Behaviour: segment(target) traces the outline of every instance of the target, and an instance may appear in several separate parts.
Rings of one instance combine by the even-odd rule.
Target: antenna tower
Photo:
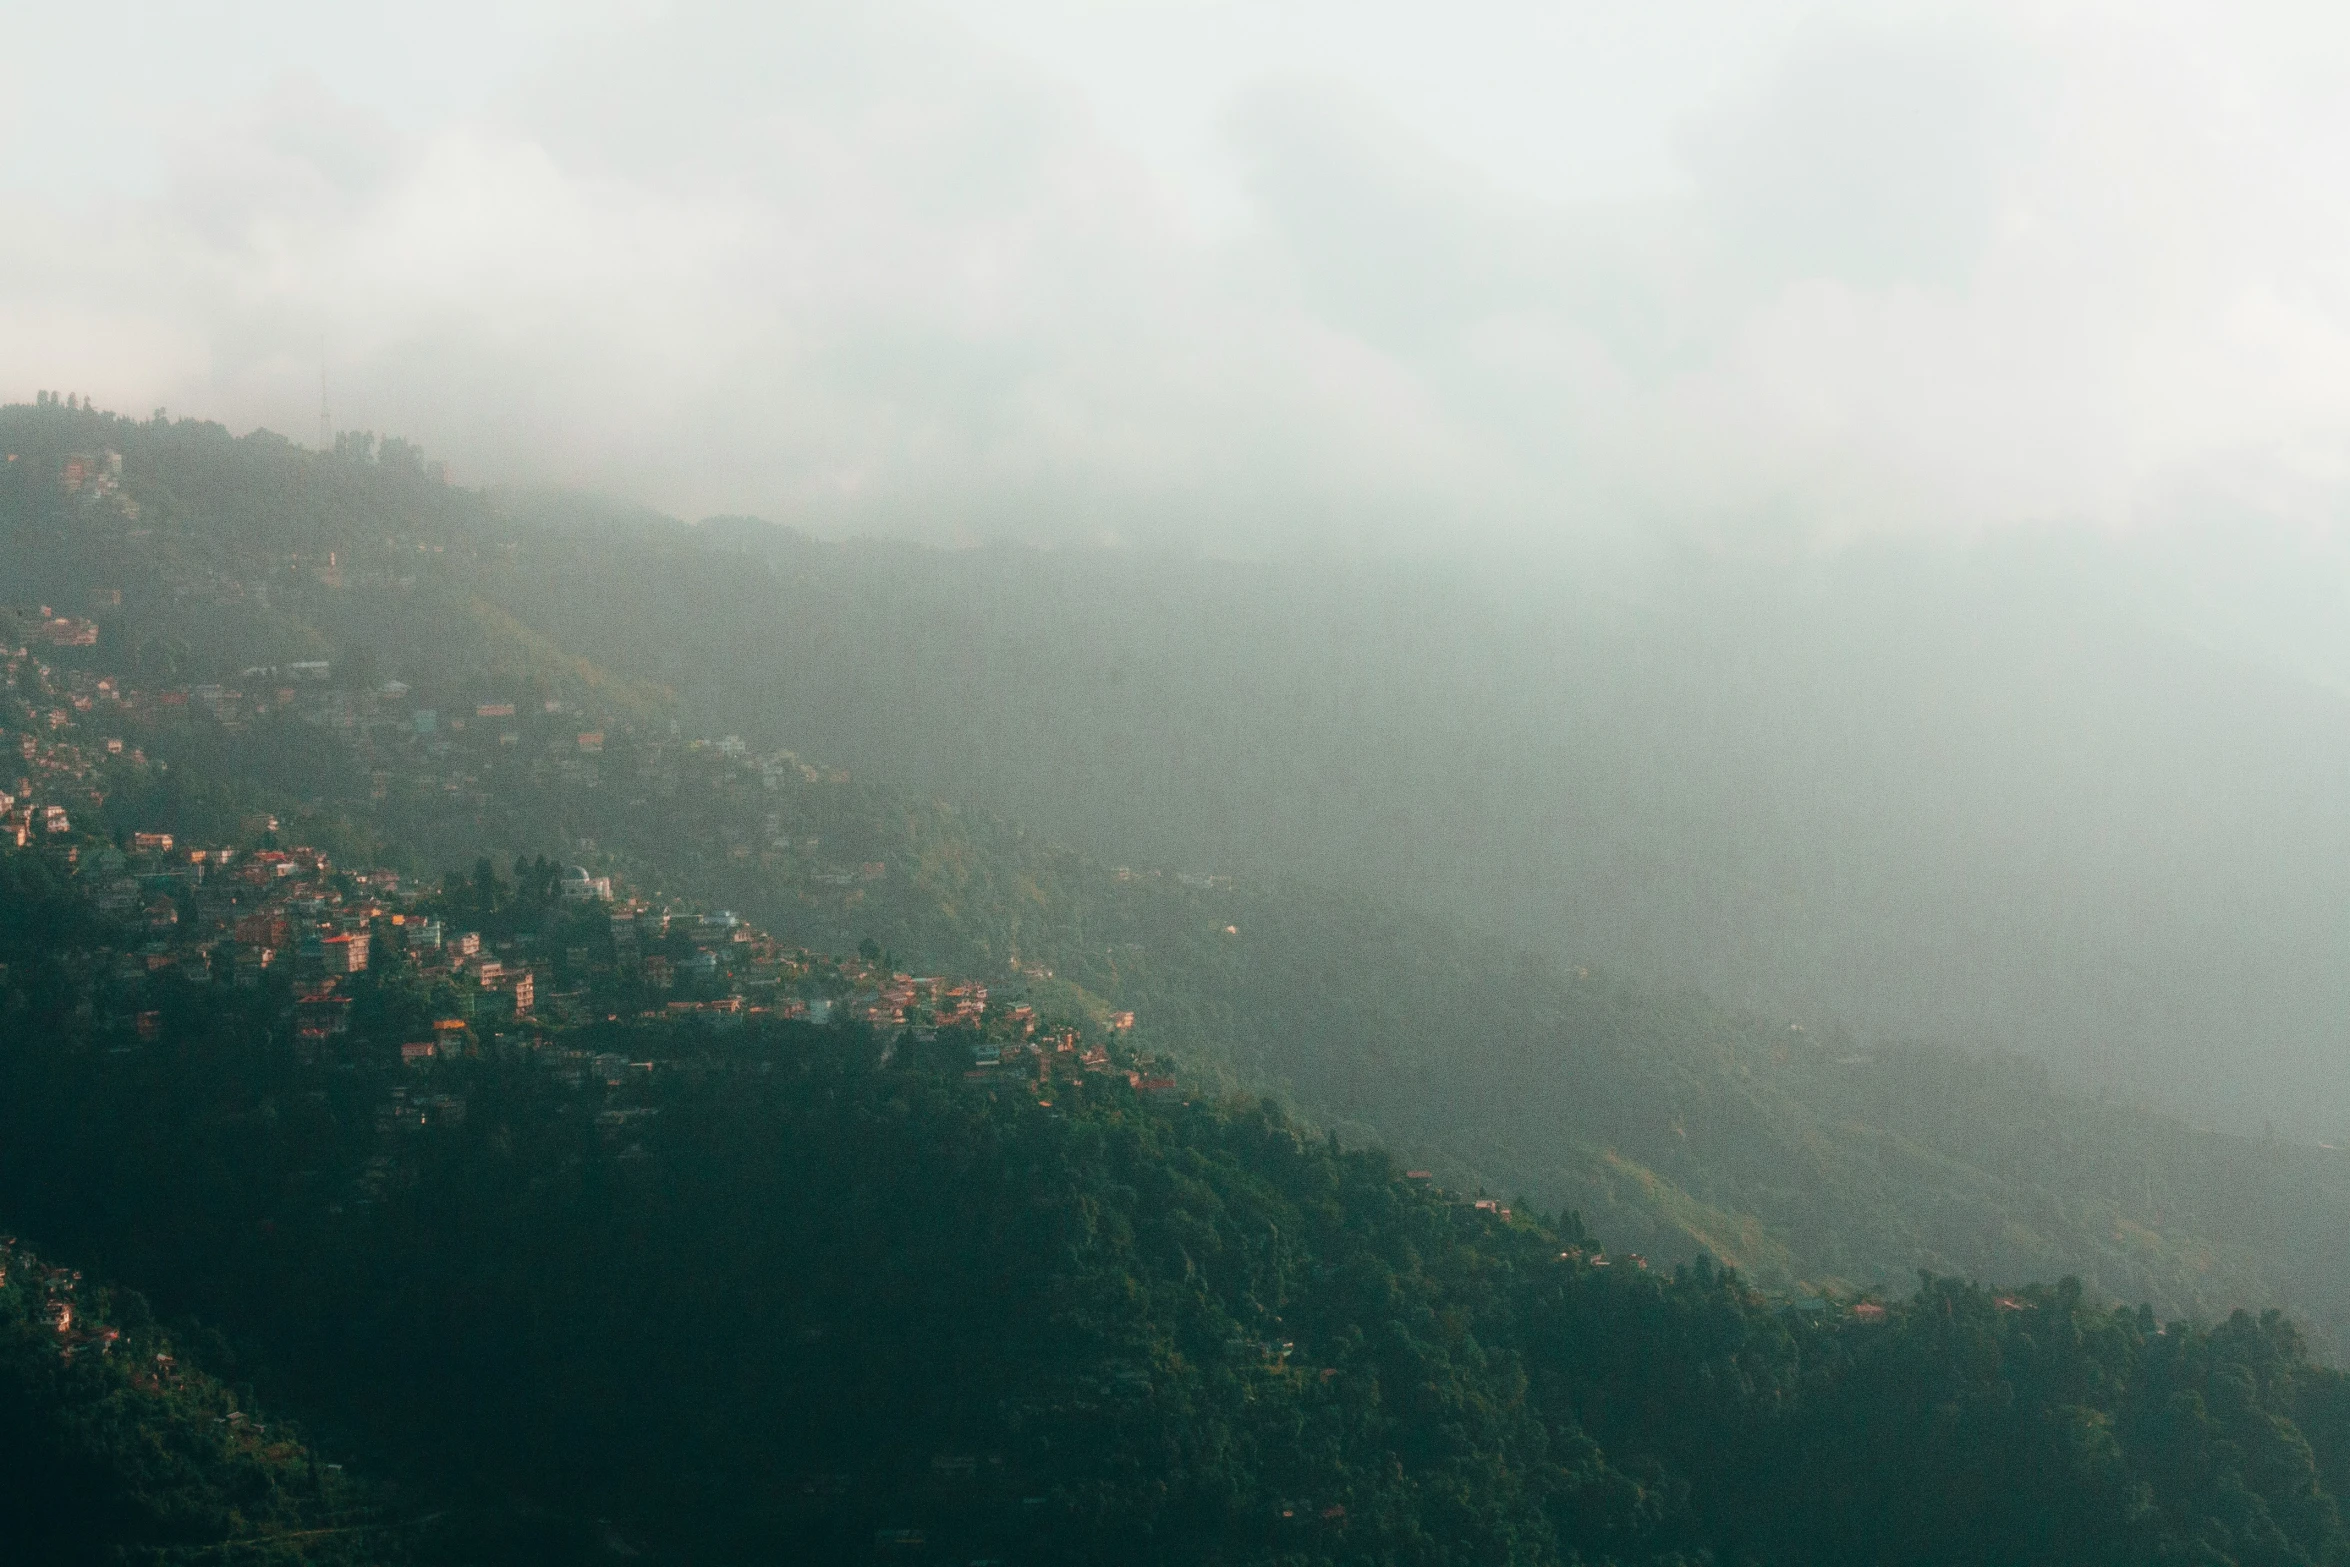
[[[330,452],[332,445],[332,428],[328,398],[326,365],[322,354],[320,382],[319,429],[318,448],[321,453]]]

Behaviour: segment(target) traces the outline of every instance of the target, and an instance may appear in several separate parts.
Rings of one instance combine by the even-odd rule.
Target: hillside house
[[[305,1038],[316,1040],[348,1033],[352,997],[328,990],[309,992],[297,998],[295,1009],[298,1035]]]
[[[235,935],[238,947],[284,947],[294,934],[294,927],[284,914],[284,909],[256,909],[250,914],[240,914],[234,926],[230,926],[230,935]]]
[[[68,495],[111,496],[118,490],[122,474],[122,459],[120,453],[110,449],[92,453],[71,454],[65,459],[60,472],[60,483]]]
[[[510,975],[498,975],[479,992],[474,1001],[476,1015],[488,1019],[517,1018],[529,1016],[534,1009],[536,997],[536,977],[527,970],[519,970]]]
[[[305,972],[332,977],[361,973],[368,967],[370,936],[363,932],[345,932],[305,941],[299,952],[300,966]]]
[[[595,877],[583,866],[573,865],[564,869],[559,886],[561,899],[568,902],[609,902],[613,895],[610,877]]]

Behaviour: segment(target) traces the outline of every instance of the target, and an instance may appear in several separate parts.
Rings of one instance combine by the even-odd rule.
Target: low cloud
[[[681,10],[562,40],[483,108],[402,124],[299,74],[174,126],[158,183],[82,196],[20,190],[0,248],[0,353],[20,398],[45,385],[310,435],[322,354],[339,425],[400,432],[449,457],[467,480],[609,488],[685,513],[753,510],[825,531],[1130,540],[1244,550],[1333,541],[1392,547],[1517,544],[1634,529],[1957,530],[2057,519],[2127,527],[2211,501],[2330,526],[2350,467],[2350,213],[2337,187],[2346,117],[2288,18],[2185,21],[2110,11],[1976,12],[1895,23],[1816,18],[1745,62],[1673,138],[1679,180],[1637,197],[1538,197],[1487,174],[1355,79],[1291,71],[1261,74],[1217,109],[1241,222],[1204,224],[1074,81],[923,8]]]

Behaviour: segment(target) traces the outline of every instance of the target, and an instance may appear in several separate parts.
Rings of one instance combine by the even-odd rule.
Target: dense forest
[[[732,732],[713,735],[684,670],[604,644],[555,537],[409,462],[311,456],[272,440],[46,408],[1,416],[0,567],[20,586],[0,725],[31,776],[10,790],[60,817],[0,854],[0,1220],[25,1237],[0,1285],[0,1415],[17,1537],[60,1560],[898,1559],[943,1561],[2344,1562],[2337,1498],[2350,1483],[2350,1383],[2321,1363],[2341,1347],[2350,1169],[2333,1150],[2224,1136],[2070,1094],[2014,1059],[1879,1042],[1622,980],[1327,881],[1094,858],[980,809]],[[378,956],[321,998],[279,969],[183,956],[170,933],[210,917],[266,920],[166,853],[174,841],[373,930]],[[908,1029],[848,1012],[899,967],[988,985],[1037,1027],[1117,1041],[1083,1073],[1020,1075],[968,1018]],[[473,936],[544,981],[542,1012],[410,944],[408,920]],[[642,937],[559,890],[574,860],[661,916]],[[120,487],[60,484],[77,451],[120,450]],[[788,976],[747,1016],[742,975]]]
[[[221,1550],[265,1560],[349,1563],[397,1561],[406,1557],[404,1521],[393,1521],[379,1489],[357,1483],[306,1447],[297,1433],[201,1366],[202,1359],[229,1360],[216,1333],[182,1344],[158,1325],[143,1295],[110,1288],[12,1243],[0,1243],[0,1536],[12,1561],[49,1563],[218,1559]]]
[[[359,1490],[203,1374],[152,1371],[171,1352],[141,1298],[80,1286],[124,1335],[63,1362],[19,1269],[0,1298],[10,1419],[29,1516],[88,1557],[182,1541],[272,1539],[279,1560],[863,1559],[1081,1561],[2331,1562],[2350,1551],[2334,1499],[2350,1481],[2350,1380],[2313,1364],[2292,1325],[2273,1314],[2200,1326],[2091,1302],[2073,1282],[2000,1294],[1931,1275],[1896,1296],[1788,1304],[1705,1259],[1667,1272],[1606,1249],[1572,1212],[1549,1218],[1456,1197],[1243,1098],[1148,1101],[1116,1082],[1039,1101],[914,1053],[883,1065],[868,1031],[790,1023],[717,1033],[664,1023],[586,1042],[665,1065],[621,1087],[496,1058],[459,1068],[468,1114],[413,1135],[372,1205],[326,1203],[338,1143],[372,1147],[364,1104],[397,1062],[307,1069],[291,1051],[255,1050],[256,1019],[189,1007],[130,1060],[87,1048],[74,1017],[12,992],[10,1034],[47,1047],[11,1053],[1,1187],[34,1224],[145,1283],[161,1313],[218,1323],[195,1339],[278,1402],[317,1412],[380,1479]]]

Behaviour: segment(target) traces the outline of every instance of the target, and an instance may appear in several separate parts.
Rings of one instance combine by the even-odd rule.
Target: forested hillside
[[[2350,1379],[2312,1364],[2293,1326],[2274,1314],[2200,1326],[2090,1302],[2073,1282],[2001,1293],[1930,1276],[1901,1292],[1789,1304],[1706,1262],[1667,1271],[1602,1245],[1574,1213],[1547,1219],[1400,1175],[1384,1155],[1311,1135],[1266,1103],[1138,1091],[1115,1073],[972,1073],[959,1040],[776,1017],[715,1028],[693,1014],[564,1025],[478,1024],[478,1047],[407,1060],[398,1001],[417,979],[395,956],[353,978],[350,1029],[307,1043],[267,983],[204,996],[183,965],[134,982],[157,1022],[113,1047],[85,948],[49,943],[62,971],[25,985],[24,941],[11,942],[0,1190],[29,1220],[151,1292],[162,1313],[217,1322],[205,1353],[324,1422],[375,1479],[353,1483],[176,1355],[138,1298],[21,1258],[0,1296],[0,1393],[19,1507],[0,1526],[33,1560],[201,1560],[216,1549],[290,1562],[858,1561],[1199,1562],[2336,1563],[2350,1556],[2337,1498],[2350,1483]],[[573,917],[491,877],[443,889],[403,917],[507,910],[506,930],[567,928]],[[14,856],[10,906],[71,912],[31,849]],[[344,908],[372,882],[323,869],[311,885]],[[85,909],[80,940],[135,943],[137,933]],[[88,1310],[59,1324],[34,1306],[38,1293]]]
[[[1282,1092],[1314,1119],[1384,1141],[1457,1182],[1579,1208],[1624,1242],[1673,1259],[1708,1251],[1775,1285],[1897,1282],[1918,1266],[1993,1279],[2080,1274],[2096,1294],[2186,1313],[2283,1302],[2307,1314],[2328,1346],[2345,1332],[2350,1158],[2317,1147],[2216,1137],[2144,1110],[2086,1103],[2021,1063],[1870,1041],[1725,1010],[1694,995],[1634,984],[1453,930],[1422,912],[1306,879],[1107,864],[958,802],[913,794],[829,760],[694,740],[695,719],[720,705],[752,733],[805,698],[724,696],[723,661],[688,653],[773,578],[757,561],[728,572],[726,534],[644,533],[650,523],[583,516],[568,533],[439,484],[399,449],[372,463],[317,458],[268,439],[43,408],[7,415],[9,517],[0,559],[28,595],[90,622],[95,644],[51,650],[60,667],[111,673],[146,703],[112,721],[179,765],[130,782],[109,808],[119,825],[224,835],[261,799],[318,841],[382,852],[423,873],[523,851],[621,866],[650,893],[689,893],[754,914],[779,934],[840,951],[870,936],[915,962],[1077,987],[1084,1005],[1135,1011],[1139,1034],[1230,1085]],[[853,597],[773,626],[809,650],[858,641]],[[57,477],[75,450],[123,449],[120,491],[67,493]],[[637,615],[675,635],[616,668],[579,652],[616,647],[613,621]],[[936,694],[908,689],[860,709],[876,733],[923,726]],[[689,595],[664,609],[604,595],[615,550],[653,590]],[[1038,760],[1040,788],[1076,788],[1058,761]],[[835,553],[860,572],[884,568],[862,548]],[[307,660],[325,665],[323,681],[284,673]]]
[[[199,1333],[183,1344],[157,1322],[146,1297],[54,1262],[0,1235],[0,1545],[14,1561],[46,1563],[195,1560],[224,1551],[266,1560],[348,1563],[406,1561],[418,1532],[417,1521],[392,1514],[382,1489],[353,1480],[306,1446],[298,1433],[204,1366],[234,1361],[218,1333]]]
[[[321,459],[270,441],[47,409],[7,412],[0,566],[16,584],[0,722],[22,772],[0,786],[0,1217],[90,1278],[20,1265],[0,1294],[0,1390],[22,1477],[20,1539],[106,1561],[247,1550],[286,1561],[727,1560],[1921,1562],[2344,1561],[2350,1393],[2271,1304],[2294,1305],[2339,1346],[2350,1178],[2332,1150],[2233,1139],[2065,1094],[2020,1064],[1760,1020],[1456,933],[1421,914],[1310,881],[1096,860],[975,808],[696,725],[673,668],[590,659],[556,546],[405,461]],[[319,1430],[349,1484],[259,1401]]]
[[[400,460],[330,460],[194,424],[160,428],[48,408],[10,415],[8,575],[55,609],[83,606],[97,641],[53,656],[149,691],[133,725],[177,768],[133,782],[110,806],[118,825],[224,835],[262,798],[317,840],[403,856],[418,873],[524,851],[624,865],[643,887],[732,904],[791,938],[841,950],[871,936],[918,963],[1074,983],[1088,1006],[1133,1010],[1141,1035],[1225,1083],[1285,1093],[1315,1120],[1393,1145],[1453,1180],[1581,1209],[1614,1236],[1663,1257],[1723,1256],[1776,1287],[1899,1281],[1919,1266],[1994,1279],[2080,1273],[2094,1293],[2186,1312],[2283,1303],[2307,1313],[2325,1345],[2345,1333],[2350,1159],[2316,1147],[2216,1137],[2147,1111],[2082,1102],[2021,1063],[1882,1044],[1731,1011],[1460,934],[1423,914],[1293,876],[1207,876],[1176,867],[1111,866],[980,812],[808,758],[696,743],[686,725],[721,699],[693,657],[606,668],[577,649],[612,644],[611,619],[645,608],[580,596],[613,531],[640,525],[585,516],[574,534],[516,520]],[[713,573],[712,544],[678,535],[668,590],[694,595],[651,619],[689,646],[760,573]],[[55,482],[70,450],[120,445],[135,516]],[[920,725],[932,696],[910,692],[864,709],[875,732]],[[302,660],[323,660],[328,679],[279,686]],[[743,694],[743,732],[777,720]],[[846,638],[853,600],[826,611]]]

